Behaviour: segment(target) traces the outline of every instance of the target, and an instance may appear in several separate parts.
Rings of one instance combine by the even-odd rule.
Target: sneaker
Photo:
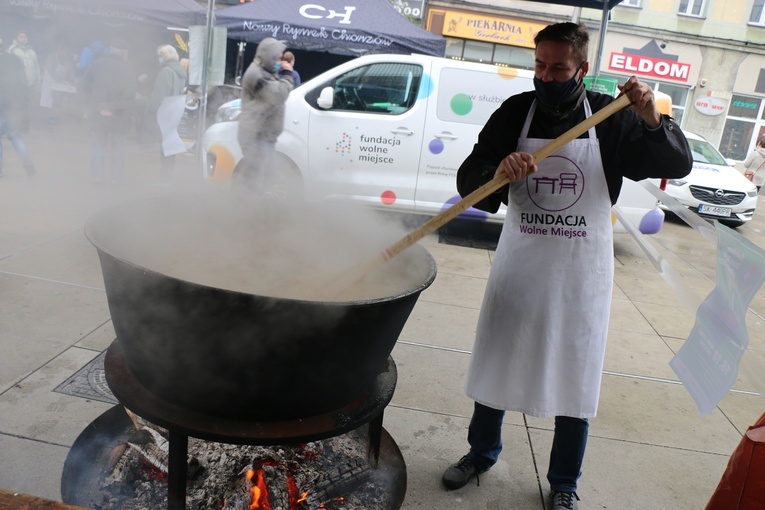
[[[442,477],[442,481],[447,490],[455,490],[465,486],[474,475],[479,485],[478,474],[485,472],[487,469],[479,469],[467,456],[463,456],[458,462],[447,468]]]
[[[579,496],[574,492],[552,492],[551,496],[553,503],[552,510],[578,510],[578,504]]]

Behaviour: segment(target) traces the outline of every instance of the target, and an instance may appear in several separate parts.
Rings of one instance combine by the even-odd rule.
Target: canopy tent
[[[91,20],[111,25],[122,25],[139,23],[143,26],[154,26],[158,27],[177,26],[185,27],[197,23],[204,23],[206,10],[194,0],[51,0],[40,1],[20,0],[0,0],[0,13],[41,19],[50,18],[73,17],[83,20]]]
[[[324,0],[316,4],[309,4],[302,0],[255,0],[241,5],[215,10],[215,26],[226,27],[229,38],[251,42],[257,42],[267,37],[285,40],[290,48],[311,51],[323,51],[336,54],[356,56],[373,53],[418,53],[443,56],[445,52],[446,40],[441,36],[425,30],[415,25],[393,8],[387,0]]]

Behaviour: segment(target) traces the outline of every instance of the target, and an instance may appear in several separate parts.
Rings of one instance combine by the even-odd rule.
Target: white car
[[[718,220],[724,225],[735,228],[751,220],[756,208],[758,195],[756,186],[731,165],[717,149],[704,138],[696,134],[685,131],[693,157],[693,168],[689,175],[681,179],[668,179],[665,191],[683,205],[705,218]],[[663,203],[661,208],[668,209]]]
[[[456,171],[469,154],[488,118],[507,96],[533,89],[533,73],[529,71],[420,55],[375,55],[363,56],[340,65],[304,83],[292,91],[285,104],[285,127],[276,144],[276,164],[279,170],[274,188],[275,194],[306,197],[312,200],[362,203],[384,210],[435,216],[461,199],[456,189]],[[224,104],[217,113],[216,122],[207,129],[203,142],[207,163],[207,176],[212,183],[227,182],[242,156],[237,137],[240,101]],[[663,221],[663,212],[658,208],[656,199],[639,184],[625,180],[618,204],[626,217],[648,235],[658,232]],[[469,207],[460,217],[502,224],[507,211],[503,205],[495,215]]]

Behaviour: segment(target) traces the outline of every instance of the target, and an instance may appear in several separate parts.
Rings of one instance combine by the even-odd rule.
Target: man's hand
[[[622,96],[627,94],[632,104],[631,108],[638,113],[648,127],[654,129],[660,126],[661,122],[661,115],[657,108],[653,91],[651,87],[645,83],[641,82],[633,74],[623,86],[618,86]]]
[[[495,173],[495,178],[501,175],[507,175],[510,182],[516,182],[526,178],[530,174],[534,173],[538,171],[537,165],[534,162],[534,158],[532,154],[523,152],[514,152],[502,160]]]

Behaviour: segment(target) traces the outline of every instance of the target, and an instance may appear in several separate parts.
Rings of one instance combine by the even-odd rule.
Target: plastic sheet
[[[696,316],[703,300],[685,283],[683,278],[657,250],[649,239],[627,219],[618,206],[614,206],[613,211],[619,220],[678,298],[688,310]],[[686,208],[675,199],[659,189],[656,185],[649,181],[641,181],[642,186],[660,200],[670,210],[705,238],[718,245],[718,236],[715,226],[711,224]],[[765,396],[765,370],[755,358],[745,352],[738,366],[738,372],[750,387],[761,396]],[[754,314],[759,320],[764,319],[750,309],[747,313]],[[740,236],[736,232],[729,231],[735,236]]]

